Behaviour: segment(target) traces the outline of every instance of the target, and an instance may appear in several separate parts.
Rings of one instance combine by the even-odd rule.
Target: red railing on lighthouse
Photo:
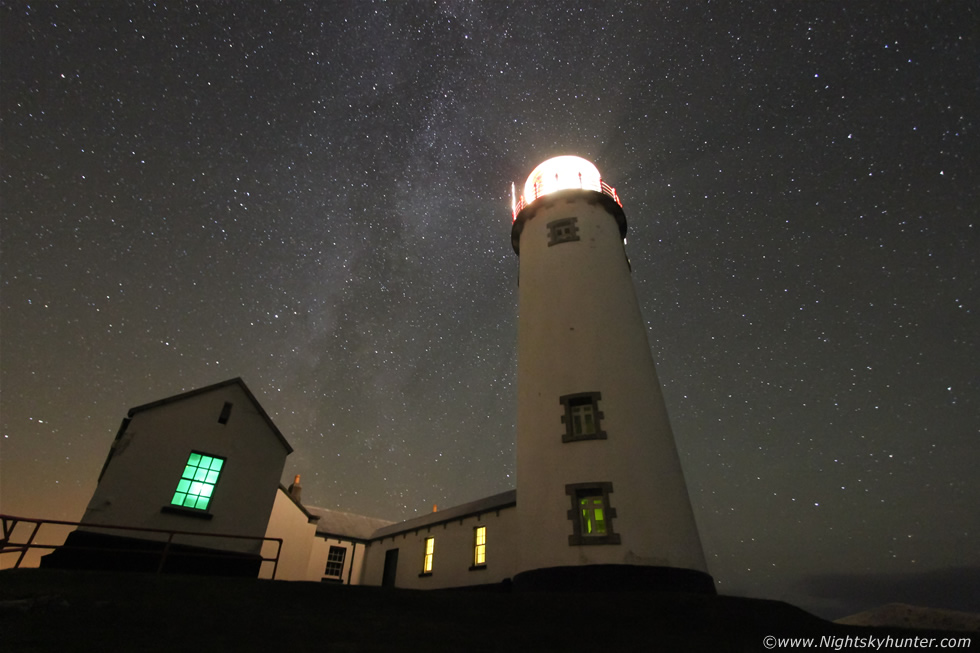
[[[514,198],[512,204],[512,220],[516,220],[517,215],[529,204],[540,197],[549,193],[541,193],[527,200],[523,195],[519,198]],[[600,180],[600,192],[611,197],[620,207],[622,204],[615,189],[604,181]]]

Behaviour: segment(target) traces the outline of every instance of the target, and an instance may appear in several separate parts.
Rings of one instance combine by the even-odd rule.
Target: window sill
[[[175,506],[165,506],[161,508],[161,513],[173,514],[205,520],[209,520],[213,519],[213,515],[209,512]]]
[[[423,572],[419,574],[419,578],[432,576],[432,572]]]
[[[320,582],[327,583],[331,583],[342,584],[343,580],[338,577],[322,577]]]
[[[566,433],[562,435],[562,443],[593,440],[606,440],[607,436],[605,431],[600,431],[592,434],[572,435]]]
[[[605,536],[593,536],[569,535],[569,545],[617,545],[621,544],[621,539],[620,534],[613,533]]]
[[[480,565],[474,565],[469,567],[470,572],[471,571],[480,570],[484,570],[488,567],[485,563]]]

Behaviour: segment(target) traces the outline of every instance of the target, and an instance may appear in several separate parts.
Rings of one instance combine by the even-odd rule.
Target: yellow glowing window
[[[486,564],[486,526],[481,526],[474,529],[475,536],[474,559],[474,566],[481,566]]]
[[[423,567],[423,573],[431,573],[432,571],[434,551],[434,538],[429,537],[425,541],[425,553]]]
[[[588,496],[580,499],[580,503],[582,514],[582,534],[588,536],[593,536],[606,535],[606,524],[604,516],[604,508],[602,496]]]
[[[206,510],[209,504],[225,459],[194,452],[190,454],[186,465],[171,502],[172,505],[201,510]]]

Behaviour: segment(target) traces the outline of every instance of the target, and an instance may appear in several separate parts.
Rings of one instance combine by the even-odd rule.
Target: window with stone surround
[[[565,426],[565,431],[562,436],[562,442],[571,442],[583,440],[606,439],[607,435],[601,428],[601,421],[605,415],[598,409],[598,403],[601,399],[601,392],[584,392],[560,396],[560,402],[564,408],[562,422]]]
[[[617,545],[621,543],[620,535],[614,532],[613,519],[617,517],[616,510],[610,506],[609,496],[613,491],[612,482],[592,482],[565,485],[566,493],[571,498],[571,508],[568,513],[568,517],[572,523],[572,533],[569,537],[569,545],[597,545],[612,544]]]
[[[579,230],[576,217],[570,217],[557,220],[547,223],[548,235],[548,247],[558,244],[568,242],[579,241],[580,239],[578,234]]]

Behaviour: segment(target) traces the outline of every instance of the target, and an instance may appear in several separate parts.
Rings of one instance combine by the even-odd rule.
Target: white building
[[[542,163],[529,176],[522,199],[514,201],[512,243],[520,261],[518,367],[517,489],[397,524],[302,504],[298,477],[289,490],[278,483],[290,447],[239,378],[132,409],[112,449],[83,522],[265,536],[284,540],[274,577],[423,589],[513,583],[518,587],[579,588],[653,587],[715,592],[706,565],[623,244],[628,224],[618,197],[591,163],[577,157],[558,157]],[[255,541],[193,542],[196,546],[259,553]],[[267,540],[260,552],[270,558],[277,546]],[[258,575],[272,578],[273,568],[266,561]]]
[[[375,531],[393,522],[340,511],[302,505],[299,499],[301,492],[298,475],[289,489],[280,486],[266,533],[267,537],[282,539],[283,543],[278,567],[275,571],[275,578],[282,580],[311,580],[349,584],[361,584],[363,568],[368,546]],[[273,567],[265,563],[259,577],[272,578]],[[271,556],[275,549],[274,545],[266,543],[265,556]]]
[[[230,573],[258,573],[258,558],[270,520],[286,457],[293,450],[242,380],[237,378],[130,409],[123,421],[107,457],[96,488],[81,521],[86,524],[70,535],[65,547],[42,559],[42,566],[104,566],[143,569],[155,565],[155,557],[137,552],[161,550],[169,539],[177,552],[192,547],[226,555],[220,561]],[[176,557],[170,562],[183,571],[199,566],[205,569],[220,567],[218,559]],[[125,548],[133,553],[104,556],[76,549]],[[174,532],[196,532],[200,536],[170,536]],[[76,559],[81,554],[88,562]]]

